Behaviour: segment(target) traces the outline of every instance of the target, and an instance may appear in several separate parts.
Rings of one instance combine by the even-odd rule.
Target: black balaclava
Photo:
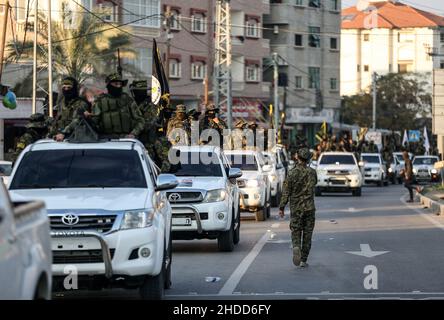
[[[63,90],[62,88],[62,92],[65,99],[68,100],[68,101],[78,97],[78,84],[77,80],[71,77],[65,77],[63,80],[62,84],[67,85],[72,85],[72,89],[68,90]]]
[[[112,85],[110,84],[112,83],[108,83],[106,87],[108,92],[111,96],[116,97],[116,98],[121,96],[123,92],[123,87],[121,87],[119,88]]]
[[[146,90],[144,89],[132,89],[132,91],[133,97],[135,101],[138,105],[142,103],[146,100],[148,99],[148,95]]]

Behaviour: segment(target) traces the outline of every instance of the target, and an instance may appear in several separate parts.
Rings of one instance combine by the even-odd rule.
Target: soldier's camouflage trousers
[[[307,211],[309,212],[297,213],[291,213],[290,223],[290,227],[292,239],[293,248],[298,247],[301,249],[301,260],[305,262],[307,261],[308,257],[311,247],[312,236],[315,225],[315,211]]]

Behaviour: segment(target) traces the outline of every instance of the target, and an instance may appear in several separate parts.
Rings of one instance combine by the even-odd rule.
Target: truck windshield
[[[231,167],[236,168],[238,168],[244,171],[258,171],[258,165],[256,159],[254,155],[236,154],[230,154],[232,155],[228,155],[228,157],[231,163]]]
[[[170,173],[179,176],[206,177],[222,177],[222,171],[220,161],[216,154],[211,152],[207,153],[199,152],[180,152],[180,162],[176,165],[172,165],[171,168]]]
[[[138,153],[133,150],[124,150],[92,149],[76,150],[73,149],[69,150],[51,150],[27,152],[21,161],[11,184],[10,189],[82,188],[147,188],[147,183],[144,174],[142,163]]]
[[[323,165],[339,164],[342,165],[356,165],[355,158],[351,155],[324,155],[321,157],[320,164]]]
[[[362,156],[362,160],[365,162],[375,164],[379,164],[381,163],[380,160],[379,156]]]
[[[438,160],[435,158],[415,158],[413,162],[414,165],[433,165]]]

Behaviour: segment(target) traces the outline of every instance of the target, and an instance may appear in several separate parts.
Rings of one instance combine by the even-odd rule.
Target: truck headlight
[[[154,211],[152,210],[136,210],[134,211],[129,211],[125,212],[125,213],[122,220],[120,229],[131,229],[148,227],[152,225],[152,223],[154,215]]]
[[[226,191],[223,189],[215,189],[217,190],[212,190],[208,191],[203,201],[204,202],[208,203],[209,202],[217,202],[224,201],[227,195]]]
[[[432,174],[436,174],[439,172],[435,169],[432,169],[431,172]]]
[[[276,175],[272,175],[270,176],[269,177],[271,182],[275,182],[277,180],[277,176]]]
[[[393,169],[390,167],[388,170],[389,173],[393,173]]]
[[[413,170],[412,170],[414,174],[417,174],[417,169],[413,168]]]

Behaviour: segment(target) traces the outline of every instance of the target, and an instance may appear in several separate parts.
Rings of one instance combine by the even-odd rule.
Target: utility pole
[[[48,105],[49,113],[49,117],[53,117],[53,93],[52,86],[53,82],[52,71],[52,33],[51,12],[51,0],[48,0],[48,14],[47,18],[48,32],[48,87],[49,107]],[[33,31],[36,32],[36,30]]]
[[[373,130],[376,130],[376,117],[377,91],[376,85],[377,77],[377,73],[375,72],[373,72],[372,77],[372,84],[373,102],[373,109],[372,122],[372,126]]]
[[[3,70],[3,62],[5,45],[7,29],[7,24],[10,7],[9,2],[7,1],[4,7],[4,18],[2,26],[2,31],[3,29],[2,36],[0,46],[0,84]]]
[[[173,36],[171,32],[171,25],[173,16],[172,15],[171,10],[171,6],[168,5],[166,8],[165,19],[166,34],[167,36],[166,44],[167,48],[166,53],[166,75],[167,79],[169,79],[170,73],[170,58],[171,52],[170,54],[171,46],[171,40]]]
[[[38,0],[34,0],[34,33],[33,42],[34,40],[33,47],[33,77],[32,98],[32,114],[36,114],[36,102],[37,80],[37,46],[38,36],[37,38],[38,30]]]
[[[279,77],[279,76],[278,55],[275,51],[273,54],[273,61],[274,71],[273,75],[274,97],[274,126],[275,130],[279,130],[279,96],[278,87],[279,81],[278,83]]]
[[[231,42],[231,23],[230,0],[217,0],[216,5],[216,15],[215,24],[216,28],[215,37],[215,56],[213,89],[214,95],[214,102],[217,107],[221,107],[226,103],[227,111],[227,126],[230,131],[232,128],[232,88],[231,65],[232,61]]]
[[[204,80],[204,105],[207,106],[208,104],[209,89],[209,85],[208,76],[207,74]]]

